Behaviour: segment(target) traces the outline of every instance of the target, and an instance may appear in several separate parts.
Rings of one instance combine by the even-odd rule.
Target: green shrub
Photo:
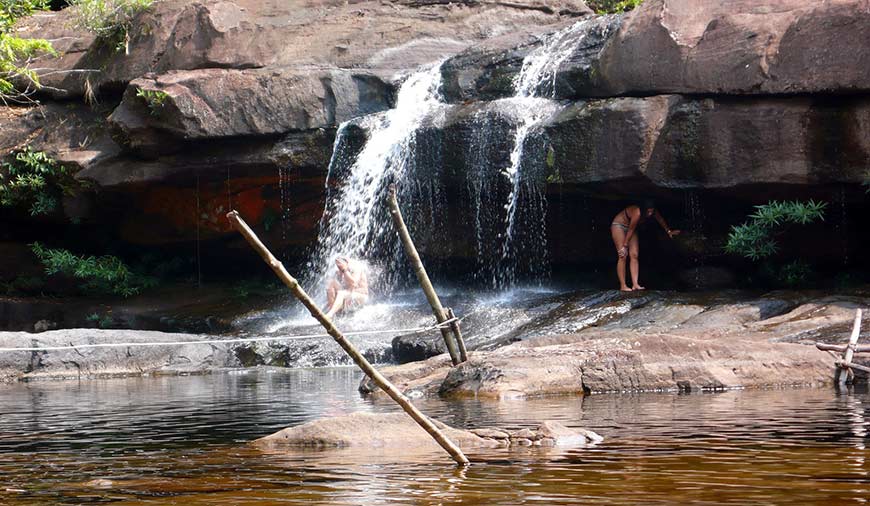
[[[115,48],[127,52],[127,44],[129,40],[129,34],[134,17],[141,12],[148,10],[153,4],[153,0],[67,0],[70,7],[75,7],[72,18],[72,23],[74,28],[86,30],[94,34],[100,41]]]
[[[29,204],[31,216],[47,215],[56,209],[60,198],[63,194],[72,195],[79,185],[72,175],[69,169],[50,157],[45,153],[27,148],[13,153],[8,161],[3,164],[0,170],[0,206],[8,207]]]
[[[587,2],[587,5],[598,14],[607,14],[620,13],[632,10],[640,5],[644,0],[594,0]]]
[[[30,101],[29,96],[40,87],[38,75],[29,67],[33,59],[42,55],[55,53],[50,43],[43,39],[25,39],[12,35],[12,28],[16,21],[33,13],[47,8],[47,0],[0,0],[0,102],[7,105],[11,102],[16,103],[25,103]]]
[[[155,286],[157,282],[155,278],[141,275],[132,271],[122,260],[114,256],[78,256],[66,249],[49,249],[39,243],[35,243],[31,245],[33,252],[43,264],[48,275],[62,274],[82,280],[81,288],[87,292],[99,294],[113,294],[127,297],[137,294],[143,289]]]
[[[152,115],[158,115],[164,106],[165,102],[168,97],[168,93],[158,90],[150,90],[139,88],[136,95],[144,100],[149,108]]]
[[[812,275],[812,268],[808,263],[802,260],[796,260],[782,266],[774,275],[779,283],[788,287],[796,287],[806,285]]]
[[[96,323],[100,328],[105,329],[110,327],[114,324],[114,320],[111,316],[107,314],[101,315],[97,313],[92,313],[86,317],[86,320],[90,322]]]
[[[777,238],[788,225],[805,225],[820,220],[824,220],[824,213],[827,203],[811,201],[806,202],[794,201],[772,201],[767,204],[756,206],[756,212],[749,216],[750,220],[738,226],[732,226],[725,248],[726,253],[737,254],[756,261],[770,257],[778,251]]]

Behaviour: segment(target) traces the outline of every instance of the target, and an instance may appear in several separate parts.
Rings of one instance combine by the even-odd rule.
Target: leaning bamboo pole
[[[838,370],[836,379],[839,385],[845,385],[853,374],[850,368],[853,364],[852,361],[860,334],[862,318],[862,309],[857,309],[852,331],[849,343],[845,350],[842,362]],[[854,367],[857,369],[864,369],[860,367]]]
[[[395,185],[391,184],[389,188],[388,203],[393,220],[405,250],[426,297],[439,324],[447,321],[448,317],[423,265],[419,255],[414,245],[404,221],[397,202]],[[458,365],[462,361],[449,328],[443,327],[440,330],[453,365]]]
[[[294,295],[308,310],[313,317],[318,320],[325,329],[361,369],[419,425],[459,464],[466,465],[470,462],[458,446],[457,446],[440,431],[430,419],[421,412],[388,380],[375,369],[368,361],[344,336],[301,287],[298,282],[272,254],[240,216],[238,212],[233,210],[226,215],[232,226],[244,236],[247,241],[259,254]]]
[[[449,324],[457,343],[461,362],[464,362],[468,360],[467,351],[461,331],[460,324],[460,320],[456,318],[452,308],[447,308],[446,311]]]

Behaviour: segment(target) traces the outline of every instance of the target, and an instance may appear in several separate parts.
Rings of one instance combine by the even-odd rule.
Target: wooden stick
[[[862,318],[862,310],[857,308],[853,328],[848,347],[846,349],[843,356],[842,364],[851,364],[858,339],[860,335],[861,322]],[[852,372],[848,365],[843,365],[837,372],[836,379],[839,385],[845,385],[847,381],[852,376]]]
[[[841,368],[850,369],[855,369],[870,373],[870,368],[859,364],[851,363],[845,363],[841,361],[836,361],[835,364]]]
[[[321,324],[357,365],[436,441],[458,464],[465,465],[470,463],[459,447],[447,438],[434,424],[431,420],[422,413],[390,382],[375,369],[355,348],[334,325],[302,288],[296,279],[288,273],[281,262],[277,259],[271,253],[235,210],[227,214],[228,219],[233,227],[239,231],[295,296]]]
[[[460,323],[453,312],[452,308],[447,308],[446,311],[449,324],[458,345],[460,358],[461,362],[464,362],[468,360],[466,347],[462,335],[460,327]]]
[[[825,351],[831,351],[836,352],[843,353],[850,347],[847,345],[838,345],[823,343],[815,343],[818,350]],[[870,345],[858,345],[854,347],[854,353],[865,353],[870,352]]]
[[[443,323],[448,319],[438,296],[433,287],[411,238],[397,203],[395,184],[389,186],[388,201],[391,215],[405,250],[438,323]],[[452,338],[450,329],[442,326],[441,332],[453,365],[458,365],[461,361],[456,345]]]

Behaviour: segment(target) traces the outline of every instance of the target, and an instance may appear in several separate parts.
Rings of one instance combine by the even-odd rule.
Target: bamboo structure
[[[867,352],[870,351],[870,346],[858,346],[857,343],[860,335],[863,311],[857,308],[852,331],[848,345],[834,345],[823,343],[816,343],[817,349],[825,351],[843,353],[842,359],[835,362],[838,368],[835,379],[838,385],[843,386],[853,377],[853,369],[855,369],[870,373],[870,368],[852,362],[855,353]]]
[[[391,184],[389,188],[388,201],[390,212],[406,253],[428,301],[439,324],[446,322],[448,318],[439,298],[431,282],[414,245],[404,221],[397,202],[395,185]],[[457,346],[451,335],[451,330],[443,326],[440,330],[453,365],[458,365],[461,361]]]
[[[457,343],[461,362],[464,362],[468,360],[467,351],[461,331],[460,327],[460,323],[453,312],[452,308],[447,308],[446,311],[449,324]]]
[[[298,282],[272,254],[240,216],[238,212],[233,210],[226,215],[232,226],[243,235],[246,240],[297,298],[320,323],[325,329],[360,368],[419,425],[450,455],[457,464],[468,465],[469,461],[460,448],[444,435],[427,416],[421,412],[390,382],[373,367],[368,361],[345,337],[302,288]]]
[[[852,333],[850,337],[849,345],[843,356],[843,363],[840,367],[837,378],[840,385],[844,385],[853,374],[849,367],[852,361],[857,343],[860,333],[862,314],[862,309],[857,309]]]

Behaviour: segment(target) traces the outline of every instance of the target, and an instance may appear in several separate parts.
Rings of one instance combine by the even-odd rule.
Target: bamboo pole
[[[383,390],[419,425],[460,465],[466,465],[470,463],[463,452],[438,429],[430,419],[421,412],[388,380],[375,369],[368,361],[344,336],[301,287],[298,282],[272,254],[240,216],[237,211],[231,211],[226,215],[232,226],[244,236],[247,241],[259,254],[294,295],[308,310],[313,317],[318,320],[325,329],[363,371]]]
[[[822,351],[829,351],[843,353],[850,347],[847,345],[838,345],[823,343],[816,343],[816,348]],[[858,345],[853,347],[855,353],[865,353],[870,352],[870,345]]]
[[[461,362],[464,362],[468,360],[467,352],[460,328],[460,323],[453,312],[452,308],[447,308],[446,311],[449,324],[458,345],[460,358]]]
[[[845,385],[847,381],[853,374],[850,368],[857,343],[860,334],[862,315],[862,310],[857,308],[852,332],[848,346],[845,351],[841,365],[837,372],[837,381],[839,385]]]
[[[391,184],[389,188],[388,201],[390,212],[406,253],[428,301],[432,309],[438,323],[444,323],[448,319],[440,300],[428,276],[406,226],[397,202],[395,185]],[[457,365],[461,362],[457,347],[453,340],[450,328],[442,327],[440,330],[445,343],[453,365]]]

